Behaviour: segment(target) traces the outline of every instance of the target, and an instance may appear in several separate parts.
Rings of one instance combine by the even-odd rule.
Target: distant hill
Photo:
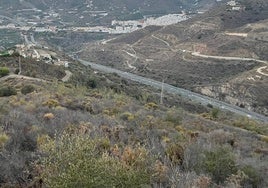
[[[140,10],[143,12],[154,12],[158,11],[160,12],[171,11],[176,11],[182,7],[185,8],[204,7],[212,4],[216,1],[212,0],[154,0],[135,0],[137,1],[129,0],[113,0],[109,1],[105,0],[94,0],[90,1],[86,0],[31,0],[2,0],[1,6],[6,7],[14,8],[18,8],[22,6],[26,8],[30,8],[35,7],[43,10],[51,8],[53,9],[62,8],[66,9],[87,7],[93,10],[104,10],[106,11],[111,10],[115,10],[117,9],[122,11],[129,10],[127,11]]]
[[[29,18],[35,19],[39,17],[43,18],[51,15],[54,22],[58,17],[57,24],[64,24],[80,26],[89,25],[93,26],[106,25],[110,25],[112,20],[136,20],[148,16],[160,16],[172,13],[181,13],[181,11],[197,12],[199,10],[207,10],[217,2],[214,0],[192,0],[188,1],[184,0],[139,0],[135,1],[131,0],[109,0],[111,1],[103,0],[30,0],[1,0],[0,11],[0,15],[5,15],[12,18],[20,18],[23,20]],[[40,12],[37,10],[43,10]]]
[[[267,169],[268,155],[268,135],[267,122],[257,122],[249,117],[242,117],[228,111],[224,105],[217,108],[212,104],[204,105],[176,94],[170,94],[165,91],[163,83],[162,90],[136,83],[130,80],[122,78],[115,73],[106,74],[87,67],[72,59],[61,51],[53,50],[47,47],[63,61],[68,61],[68,67],[50,64],[30,58],[20,57],[18,53],[0,52],[0,108],[0,187],[159,187],[268,187],[268,173]],[[66,40],[62,49],[72,43],[79,43],[80,58],[138,74],[214,97],[232,104],[268,115],[268,68],[261,60],[267,60],[268,24],[266,0],[246,0],[240,2],[241,10],[232,10],[224,4],[203,14],[199,14],[191,19],[181,23],[164,27],[152,26],[124,35],[114,35],[108,40],[103,40],[103,35],[96,35],[100,40],[96,42],[91,35],[56,33]],[[22,12],[29,16],[36,10],[13,11],[19,9],[38,7],[43,10],[52,10],[43,12],[54,15],[53,9],[63,12],[79,12],[68,14],[71,24],[75,24],[74,16],[79,17],[80,11],[89,8],[83,1],[29,0],[0,0],[2,8],[9,16],[14,18]],[[131,13],[135,0],[101,1],[95,0],[92,11],[100,9],[96,6],[109,8],[109,14],[117,15],[129,3]],[[155,12],[166,2],[169,11],[187,1],[159,1],[150,1],[149,7],[143,6],[146,11],[152,6]],[[197,3],[187,4],[188,8],[206,7],[208,0]],[[112,6],[107,2],[115,2]],[[39,43],[44,43],[36,38]]]
[[[268,18],[268,2],[261,0],[254,1],[250,0],[238,1],[236,7],[241,9],[235,10],[230,6],[224,3],[206,12],[186,21],[177,24],[164,27],[151,27],[121,36],[109,42],[105,45],[85,45],[86,50],[80,55],[95,62],[112,66],[129,71],[133,71],[144,76],[153,78],[161,81],[162,79],[171,84],[189,89],[239,105],[255,110],[261,113],[268,114],[267,98],[262,94],[268,92],[268,88],[267,83],[268,77],[263,74],[261,75],[255,71],[266,64],[255,61],[245,61],[241,58],[249,58],[268,61],[267,48],[267,42],[268,32],[267,28]],[[226,60],[202,56],[192,55],[193,52],[198,52],[202,55],[228,57],[240,57],[241,59]]]
[[[1,7],[5,10],[14,10],[21,9],[36,8],[44,11],[53,10],[57,11],[60,9],[69,10],[73,9],[77,9],[79,13],[86,10],[89,11],[105,11],[111,14],[109,16],[114,16],[123,19],[133,19],[138,18],[145,15],[161,15],[175,12],[179,12],[182,10],[188,10],[207,9],[215,4],[217,2],[214,0],[157,0],[135,0],[137,1],[129,0],[109,0],[111,1],[103,0],[91,0],[93,1],[85,0],[28,0],[1,0]]]

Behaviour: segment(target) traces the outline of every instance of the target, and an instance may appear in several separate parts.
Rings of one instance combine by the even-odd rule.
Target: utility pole
[[[19,70],[18,75],[22,74],[21,73],[21,58],[19,54]]]
[[[164,79],[162,79],[161,93],[160,99],[160,103],[162,106],[163,102],[163,98],[164,86]]]

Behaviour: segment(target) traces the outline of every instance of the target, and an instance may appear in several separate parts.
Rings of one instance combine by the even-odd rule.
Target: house
[[[228,6],[232,6],[233,7],[237,5],[236,1],[231,0],[233,1],[228,1],[227,4]]]
[[[232,10],[236,11],[240,11],[242,8],[238,6],[234,6],[233,8],[232,6]]]

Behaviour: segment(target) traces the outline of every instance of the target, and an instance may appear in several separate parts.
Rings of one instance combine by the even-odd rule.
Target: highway
[[[210,104],[214,107],[218,108],[224,111],[229,111],[242,116],[245,116],[252,119],[263,122],[268,122],[268,117],[245,109],[240,107],[223,102],[216,99],[205,96],[185,89],[176,87],[168,84],[164,83],[151,79],[140,76],[127,72],[122,71],[112,68],[105,66],[80,59],[76,59],[85,66],[90,66],[94,69],[104,72],[109,73],[115,73],[124,78],[127,79],[146,85],[151,86],[155,88],[160,89],[163,87],[164,91],[165,91],[172,94],[177,94],[184,98],[189,99],[195,102],[201,103],[202,105],[206,105]]]

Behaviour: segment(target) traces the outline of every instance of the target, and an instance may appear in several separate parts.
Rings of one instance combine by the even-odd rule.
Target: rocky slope
[[[159,104],[159,91],[139,85],[127,80],[122,79],[115,75],[96,73],[90,68],[72,61],[68,69],[74,74],[67,82],[60,82],[67,68],[46,64],[41,61],[37,62],[29,58],[25,59],[21,57],[22,69],[21,74],[28,77],[15,77],[18,55],[0,57],[1,65],[9,69],[13,77],[1,73],[0,86],[0,187],[62,187],[63,183],[68,187],[106,187],[122,185],[124,187],[199,187],[204,186],[204,180],[207,187],[267,187],[267,126],[249,119],[237,117],[210,107],[201,107],[188,101],[184,101],[193,108],[188,111],[182,103],[180,97],[165,95],[163,104]]]

